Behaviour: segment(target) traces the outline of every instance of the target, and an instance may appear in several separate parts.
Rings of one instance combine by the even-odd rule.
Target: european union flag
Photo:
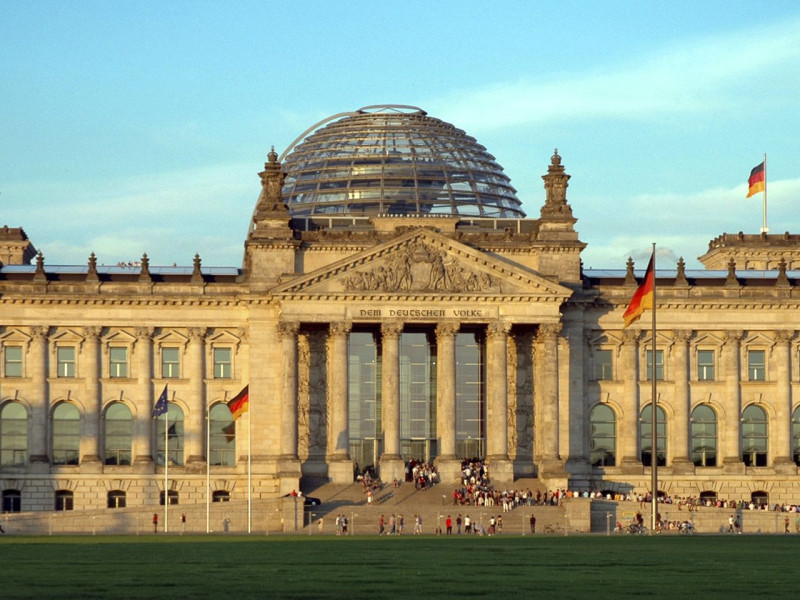
[[[152,415],[153,418],[157,417],[168,412],[168,387],[166,384],[162,393],[159,397],[153,408]]]

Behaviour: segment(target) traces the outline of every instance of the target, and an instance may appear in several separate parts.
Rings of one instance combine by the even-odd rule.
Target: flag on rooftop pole
[[[653,251],[643,281],[634,294],[623,316],[625,323],[623,328],[626,328],[641,317],[646,309],[653,310],[654,290],[655,283],[654,272],[654,265],[655,251]]]
[[[749,186],[748,189],[747,198],[765,190],[766,170],[766,158],[764,161],[752,169],[748,182]]]

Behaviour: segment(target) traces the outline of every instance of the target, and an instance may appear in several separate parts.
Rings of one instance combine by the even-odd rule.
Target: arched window
[[[15,402],[9,402],[0,409],[0,464],[4,466],[24,465],[27,459],[27,411],[21,403]]]
[[[13,512],[21,512],[21,492],[18,490],[9,489],[2,492],[2,513]]]
[[[230,492],[223,490],[215,490],[212,494],[212,502],[230,502]]]
[[[126,508],[126,492],[122,490],[113,490],[108,492],[107,497],[107,508]]]
[[[640,425],[641,459],[644,466],[652,466],[652,405],[646,405],[641,412]],[[657,425],[656,444],[657,466],[666,466],[666,415],[663,409],[659,406],[657,409]]]
[[[742,460],[746,466],[762,467],[767,465],[768,433],[768,425],[766,413],[761,407],[754,405],[750,405],[742,412]]]
[[[751,499],[752,503],[759,507],[763,506],[768,505],[769,501],[769,494],[765,491],[755,491],[751,493]]]
[[[107,407],[105,414],[104,459],[105,465],[131,465],[132,432],[132,415],[128,406],[120,402],[114,402]]]
[[[157,420],[156,437],[157,435],[157,454],[156,461],[160,466],[165,464],[164,458],[166,454],[165,444],[168,444],[169,464],[176,465],[183,465],[184,425],[184,417],[182,409],[173,403],[169,403],[168,412],[159,416]],[[165,429],[166,427],[168,439],[165,442]]]
[[[700,493],[700,498],[702,506],[715,506],[717,501],[717,492],[713,491],[704,491]]]
[[[231,466],[235,466],[235,457],[236,441],[235,424],[231,412],[227,405],[222,402],[211,407],[210,414],[210,439],[209,460],[211,465]]]
[[[54,465],[75,465],[79,464],[80,440],[80,413],[75,405],[64,402],[59,404],[53,409],[52,420],[52,430],[53,442],[52,461]]]
[[[716,466],[717,462],[717,417],[713,409],[707,405],[699,405],[692,411],[691,420],[691,438],[692,460],[695,466],[706,467]]]
[[[55,511],[69,511],[73,510],[74,504],[73,505],[74,495],[71,490],[57,490],[55,493]]]
[[[179,501],[179,495],[178,491],[174,490],[169,490],[168,492],[169,502],[169,506],[178,505]],[[164,504],[164,492],[161,490],[159,498],[159,504],[163,506]]]
[[[792,437],[792,452],[795,464],[800,466],[800,406],[794,410],[792,417],[791,433]]]
[[[616,420],[614,411],[608,405],[598,405],[591,411],[590,420],[590,445],[591,451],[590,460],[592,466],[614,466],[616,462]]]

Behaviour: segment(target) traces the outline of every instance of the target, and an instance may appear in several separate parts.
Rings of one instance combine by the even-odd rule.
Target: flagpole
[[[651,513],[651,534],[655,533],[657,522],[658,484],[658,468],[657,433],[658,419],[657,402],[658,398],[657,393],[656,350],[656,273],[656,244],[652,243],[652,251],[653,269],[652,304],[652,330],[651,334],[652,340],[652,375],[651,379],[652,389],[652,397],[651,401],[652,417],[651,421],[652,429],[651,433],[652,437],[651,444],[651,474],[652,478],[651,483],[652,494]]]
[[[168,409],[164,416],[165,416],[165,424],[164,428],[165,444],[164,471],[164,504],[165,508],[164,527],[164,532],[168,534],[168,508],[169,504],[168,489],[168,475],[169,453],[168,433],[169,425],[169,418]],[[173,402],[174,400],[174,394],[173,396]]]
[[[248,483],[248,534],[251,533],[251,523],[252,501],[251,469],[251,458],[252,420],[252,414],[248,405]]]
[[[764,152],[764,180],[763,203],[763,226],[760,233],[768,233],[769,229],[767,225],[767,156]]]
[[[210,445],[210,405],[206,410],[207,437],[206,442],[206,534],[210,533],[210,458],[211,458],[210,454],[211,450]]]

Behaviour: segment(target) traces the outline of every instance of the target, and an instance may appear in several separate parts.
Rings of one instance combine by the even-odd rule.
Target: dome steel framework
[[[472,137],[450,124],[429,116],[420,108],[398,105],[368,106],[351,113],[341,113],[314,125],[317,130],[297,144],[300,138],[285,151],[283,199],[292,215],[422,215],[524,218],[525,214],[510,181],[492,155]]]

